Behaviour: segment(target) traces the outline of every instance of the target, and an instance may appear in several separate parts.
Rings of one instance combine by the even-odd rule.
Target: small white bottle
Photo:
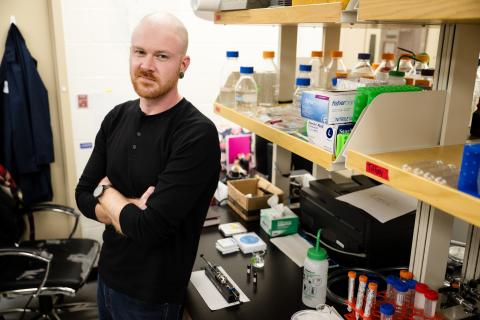
[[[314,308],[321,304],[325,304],[326,300],[326,294],[328,274],[328,264],[327,253],[325,249],[319,246],[321,228],[317,234],[316,246],[308,249],[306,258],[304,264],[303,284],[302,295],[302,302],[309,307]]]
[[[240,69],[240,78],[237,83],[235,87],[235,109],[240,112],[244,113],[250,116],[255,115],[257,110],[257,101],[258,97],[257,90],[257,85],[255,81],[253,76],[254,72],[254,68],[249,66],[241,66]]]
[[[323,52],[321,51],[312,51],[311,54],[311,59],[309,63],[312,67],[311,78],[311,86],[314,88],[325,88],[326,85],[324,67],[325,67],[323,63]]]

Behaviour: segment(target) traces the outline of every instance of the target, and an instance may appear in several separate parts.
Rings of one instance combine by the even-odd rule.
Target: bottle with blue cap
[[[239,53],[238,51],[226,51],[226,60],[221,70],[220,79],[220,93],[218,97],[218,102],[226,106],[230,107],[234,107],[235,103],[235,86],[240,77],[238,61]]]
[[[302,302],[309,307],[314,308],[321,304],[325,304],[326,299],[326,295],[328,275],[328,264],[327,253],[325,249],[319,246],[320,240],[321,229],[319,229],[317,235],[316,242],[316,246],[308,249],[306,258],[304,262],[303,287],[302,292]]]
[[[310,86],[310,79],[308,78],[296,78],[296,89],[294,93],[293,100],[293,110],[295,115],[299,117],[301,117],[301,105],[302,95],[304,91],[309,90]]]
[[[357,63],[353,69],[352,70],[350,76],[350,78],[357,79],[361,78],[374,79],[374,73],[369,61],[371,56],[370,53],[359,53],[358,55],[358,59]]]
[[[312,72],[312,65],[310,64],[300,64],[299,67],[298,76],[296,77],[301,78],[307,78],[311,80]]]
[[[392,320],[393,316],[395,312],[395,309],[393,305],[389,303],[384,303],[380,305],[380,320]]]
[[[254,79],[254,68],[250,66],[240,66],[240,77],[236,84],[235,89],[235,109],[238,111],[246,114],[252,116],[256,115],[257,103],[258,96],[257,85]]]

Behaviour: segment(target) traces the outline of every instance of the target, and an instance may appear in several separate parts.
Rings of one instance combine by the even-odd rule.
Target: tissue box
[[[309,142],[310,142],[334,154],[336,149],[336,138],[338,134],[343,133],[350,133],[355,125],[353,124],[338,124],[330,125],[312,120],[308,120],[307,127],[307,134]]]
[[[269,207],[267,201],[274,193],[279,197],[279,202],[283,202],[283,191],[271,183],[267,180],[260,177],[255,178],[227,181],[228,191],[228,205],[241,217],[245,220],[248,221],[258,220],[260,216],[260,210]]]
[[[353,108],[356,92],[354,91],[335,92],[327,91],[306,91],[302,94],[301,107],[301,116],[308,119],[328,124],[336,124],[352,122]]]
[[[260,224],[263,230],[271,237],[281,236],[286,235],[297,233],[298,228],[299,220],[298,216],[296,215],[287,208],[289,212],[280,217],[276,216],[279,214],[273,209],[269,208],[267,209],[262,209],[260,216]]]

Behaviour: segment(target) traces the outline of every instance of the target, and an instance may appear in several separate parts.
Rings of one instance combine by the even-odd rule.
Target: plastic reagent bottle
[[[240,112],[246,113],[250,115],[255,115],[257,106],[257,86],[255,81],[253,77],[254,68],[249,66],[241,66],[240,69],[240,78],[237,82],[235,89],[235,108]]]
[[[416,73],[415,69],[410,58],[414,56],[411,54],[402,54],[399,59],[400,59],[399,65],[398,67],[398,71],[401,71],[405,72],[405,77],[414,77]]]
[[[312,65],[308,64],[300,64],[299,67],[298,78],[306,78],[311,79],[312,73]]]
[[[387,80],[389,76],[389,72],[394,69],[395,65],[394,60],[394,54],[392,53],[383,53],[382,56],[382,61],[379,66],[375,71],[374,75],[376,79],[381,80]]]
[[[405,73],[401,71],[397,71],[393,70],[389,72],[388,84],[391,85],[405,85],[406,82],[404,76],[405,78]]]
[[[415,58],[420,61],[415,61],[415,65],[414,66],[416,71],[416,75],[418,79],[419,78],[422,70],[427,69],[429,68],[428,64],[429,64],[430,59],[429,55],[425,52],[423,52],[415,56]]]
[[[301,104],[302,96],[303,92],[309,89],[310,87],[310,79],[308,78],[297,78],[296,81],[296,89],[293,96],[293,108],[295,115],[301,117]]]
[[[358,56],[358,60],[356,65],[352,70],[350,76],[350,78],[361,78],[374,79],[374,76],[372,68],[369,61],[370,59],[370,53],[359,53]]]
[[[303,284],[302,297],[302,302],[309,307],[314,308],[321,304],[325,304],[326,299],[326,295],[328,272],[328,266],[327,253],[325,249],[319,246],[320,240],[321,229],[317,232],[316,246],[308,249],[306,258],[304,264]]]
[[[382,303],[384,304],[380,305],[380,313],[381,315],[380,320],[390,320],[392,319],[395,312],[395,309],[393,305],[388,303]]]
[[[331,56],[331,60],[327,68],[327,88],[330,89],[334,88],[333,81],[337,78],[345,78],[349,75],[347,69],[344,64],[342,59],[343,55],[343,51],[332,51]]]
[[[263,51],[263,57],[262,64],[258,67],[254,77],[257,83],[258,91],[258,106],[265,107],[271,107],[275,105],[278,101],[278,69],[274,62],[275,55],[274,51]]]
[[[321,51],[312,51],[311,54],[311,59],[309,63],[312,67],[311,78],[311,86],[315,88],[325,88],[326,83],[325,80],[325,74],[323,60],[323,52]]]
[[[220,93],[218,98],[218,102],[226,106],[234,107],[235,103],[235,86],[240,76],[239,71],[238,61],[239,53],[238,51],[226,51],[226,60],[221,70],[220,81]]]

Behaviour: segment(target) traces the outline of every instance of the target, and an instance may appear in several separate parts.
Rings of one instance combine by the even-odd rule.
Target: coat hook
[[[13,14],[11,17],[10,15],[10,23],[12,24],[16,24],[16,18]]]

